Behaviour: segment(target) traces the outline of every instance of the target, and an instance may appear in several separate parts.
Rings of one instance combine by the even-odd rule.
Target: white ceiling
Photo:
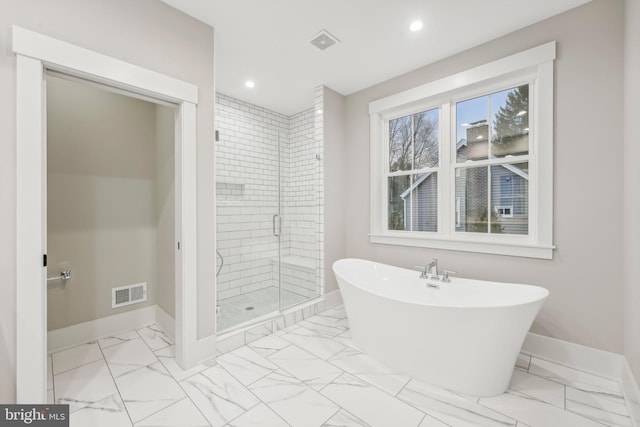
[[[166,3],[214,27],[215,31],[216,91],[289,115],[313,106],[313,89],[323,84],[342,94],[347,95],[475,46],[585,3],[589,0],[291,0],[161,0]],[[342,42],[324,51],[320,51],[308,42],[324,28]],[[417,19],[424,21],[424,29],[415,33],[409,31],[409,24]],[[250,90],[243,85],[247,79],[255,80],[256,87]]]

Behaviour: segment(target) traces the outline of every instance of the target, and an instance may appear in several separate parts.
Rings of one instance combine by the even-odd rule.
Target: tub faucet
[[[437,277],[438,275],[437,268],[438,262],[437,258],[433,258],[430,263],[425,266],[420,278],[428,279],[430,278]]]

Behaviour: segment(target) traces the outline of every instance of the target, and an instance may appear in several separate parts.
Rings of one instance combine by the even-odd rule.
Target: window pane
[[[414,137],[414,169],[419,169],[429,167],[437,167],[439,154],[439,109],[431,110],[419,113],[413,115]]]
[[[388,230],[420,231],[437,232],[437,212],[437,173],[432,172],[424,174],[397,176],[388,178],[389,192],[389,204],[388,208],[389,216]]]
[[[407,175],[403,176],[388,177],[388,230],[409,230],[410,225],[405,223],[405,198],[407,198],[408,191],[411,184],[411,175]]]
[[[437,232],[437,173],[431,171],[431,173],[412,175],[413,181],[409,191],[404,193],[405,207],[405,226],[407,230]]]
[[[455,213],[460,218],[456,222],[456,231],[467,232],[478,232],[487,233],[489,229],[488,204],[488,167],[479,167],[475,168],[461,168],[456,170],[456,186],[455,197],[461,201],[455,205],[459,211]]]
[[[529,84],[456,103],[456,142],[457,162],[464,162],[468,160],[483,160],[489,158],[498,158],[510,155],[528,154],[529,140]]]
[[[528,184],[529,180],[528,167],[528,163],[520,163],[516,164],[508,164],[491,167],[491,205],[494,219],[491,220],[500,224],[501,233],[508,234],[528,234]]]
[[[518,87],[496,93],[491,95],[492,119],[491,154],[495,157],[504,157],[508,155],[519,155],[528,153],[529,139],[529,85],[523,85]]]
[[[456,231],[465,232],[477,232],[499,234],[528,234],[528,163],[520,163],[472,168],[456,168],[456,210],[455,214],[456,226]]]
[[[391,172],[412,169],[413,148],[412,139],[412,116],[406,116],[389,121],[389,171]]]
[[[469,160],[483,160],[488,158],[489,124],[488,126],[489,112],[489,101],[490,97],[488,95],[456,103],[456,141],[457,161],[462,162]]]

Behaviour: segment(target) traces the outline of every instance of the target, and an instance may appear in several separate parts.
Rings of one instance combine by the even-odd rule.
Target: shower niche
[[[323,291],[323,240],[322,233],[323,209],[322,117],[313,106],[294,115],[288,116],[218,93],[216,97],[216,124],[219,134],[215,152],[216,182],[216,234],[218,273],[216,280],[217,306],[217,332],[227,332],[272,317],[289,308],[320,297]]]

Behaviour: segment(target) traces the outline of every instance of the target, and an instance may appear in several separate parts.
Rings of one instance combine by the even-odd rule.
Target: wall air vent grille
[[[112,308],[115,308],[137,303],[143,302],[147,300],[147,282],[131,285],[114,288],[112,288]]]

